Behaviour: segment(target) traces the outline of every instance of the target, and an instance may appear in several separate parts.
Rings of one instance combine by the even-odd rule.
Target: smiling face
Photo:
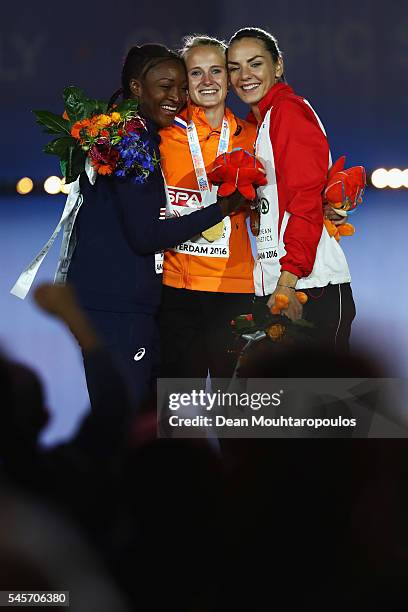
[[[172,59],[161,62],[157,65],[148,70],[144,78],[140,80],[136,79],[131,79],[129,85],[133,96],[139,100],[139,108],[141,115],[152,120],[160,128],[168,127],[172,124],[176,115],[186,103],[187,93],[187,82],[185,70],[182,62]]]
[[[228,50],[228,71],[231,84],[235,92],[240,99],[251,106],[258,104],[272,86],[276,83],[283,73],[283,64],[281,58],[275,63],[270,53],[261,39],[247,37],[240,39],[232,43]]]
[[[215,109],[219,107],[224,108],[227,91],[228,82],[225,61],[225,54],[223,50],[216,46],[197,46],[188,50],[184,56],[184,60],[186,65],[188,78],[189,95],[193,103],[205,109]]]

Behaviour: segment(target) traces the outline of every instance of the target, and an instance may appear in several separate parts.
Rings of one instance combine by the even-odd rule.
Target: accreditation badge
[[[210,228],[204,232],[181,244],[174,246],[171,250],[185,254],[204,257],[223,258],[228,258],[230,254],[229,247],[229,243],[231,232],[231,218],[227,216],[223,221]],[[197,190],[187,190],[187,189],[168,186],[169,199],[168,204],[167,215],[177,217],[192,213],[217,201],[217,187],[214,185],[210,192],[201,192]],[[207,234],[211,240],[203,235]],[[217,232],[211,233],[214,228]]]

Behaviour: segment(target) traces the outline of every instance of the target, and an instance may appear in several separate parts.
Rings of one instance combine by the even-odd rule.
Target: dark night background
[[[184,0],[172,5],[162,2],[138,3],[123,1],[118,4],[109,2],[83,3],[75,0],[66,5],[48,2],[22,5],[14,2],[2,8],[0,48],[0,80],[2,88],[2,154],[6,156],[1,166],[1,177],[16,177],[22,172],[40,176],[55,171],[55,160],[41,156],[40,147],[43,141],[30,113],[31,109],[44,108],[59,112],[62,107],[60,95],[65,84],[75,84],[86,89],[90,96],[106,98],[118,87],[122,60],[130,44],[152,41],[178,48],[183,35],[199,31],[227,39],[238,28],[247,25],[258,25],[276,34],[285,55],[288,82],[314,105],[328,130],[334,154],[348,153],[350,163],[364,162],[368,167],[391,164],[404,164],[406,159],[406,111],[408,104],[407,70],[408,66],[408,9],[405,1],[373,2],[369,0],[334,2],[292,0],[288,2],[217,2],[210,0],[201,6]],[[230,105],[241,110],[231,95]]]

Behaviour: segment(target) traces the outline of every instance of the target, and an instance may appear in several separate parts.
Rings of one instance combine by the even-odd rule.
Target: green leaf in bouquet
[[[89,101],[90,105],[91,103],[94,109],[93,114],[106,114],[108,110],[108,103],[104,101],[93,99]]]
[[[74,86],[69,86],[64,89],[63,94],[65,109],[72,124],[85,118],[100,114],[107,112],[108,105],[107,102],[100,100],[88,98],[82,89]]]
[[[126,113],[130,111],[137,113],[138,109],[138,104],[136,100],[128,99],[126,99],[119,103],[114,109],[115,112],[118,112],[122,114]]]
[[[66,178],[67,160],[65,159],[61,159],[60,162],[60,168],[62,176]]]
[[[83,90],[77,87],[73,86],[68,86],[63,91],[64,106],[69,118],[70,122],[73,123],[82,119],[86,116],[86,107],[87,99],[85,95]]]
[[[43,126],[46,133],[55,134],[66,134],[70,135],[70,123],[65,119],[61,116],[48,111],[40,110],[36,110],[38,111],[33,111],[37,119],[37,123]]]
[[[84,171],[87,153],[75,145],[68,148],[68,155],[66,165],[64,163],[64,168],[61,164],[61,168],[65,177],[66,183],[70,183],[76,180],[80,174]]]
[[[68,115],[70,122],[74,123],[88,117],[107,112],[107,102],[86,97],[83,90],[74,86],[69,86],[64,89],[63,94],[65,109]]]
[[[250,333],[257,331],[257,327],[254,321],[251,319],[248,320],[248,315],[240,315],[235,318],[235,322],[234,331],[239,334]]]
[[[74,145],[75,140],[71,137],[65,136],[63,137],[57,138],[48,143],[44,149],[44,152],[48,154],[57,155],[63,159],[68,157],[69,148]]]
[[[272,318],[271,312],[266,302],[256,301],[253,304],[253,309],[252,309],[254,320],[258,328],[262,329],[267,327],[268,325],[272,324]]]

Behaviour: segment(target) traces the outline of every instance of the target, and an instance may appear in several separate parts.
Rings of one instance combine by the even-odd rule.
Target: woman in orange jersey
[[[206,232],[166,252],[164,262],[162,306],[159,319],[161,338],[161,377],[183,377],[206,378],[208,371],[213,378],[229,378],[237,361],[235,355],[228,351],[232,343],[230,320],[239,313],[250,312],[253,293],[253,260],[246,222],[247,210],[234,214]],[[170,197],[169,212],[180,216],[215,201],[216,188],[209,183],[206,171],[219,154],[240,147],[252,152],[256,134],[255,127],[236,117],[225,105],[228,80],[225,60],[226,46],[222,41],[206,36],[186,37],[182,54],[187,69],[189,89],[189,103],[182,113],[176,117],[174,125],[161,131],[161,162]]]

